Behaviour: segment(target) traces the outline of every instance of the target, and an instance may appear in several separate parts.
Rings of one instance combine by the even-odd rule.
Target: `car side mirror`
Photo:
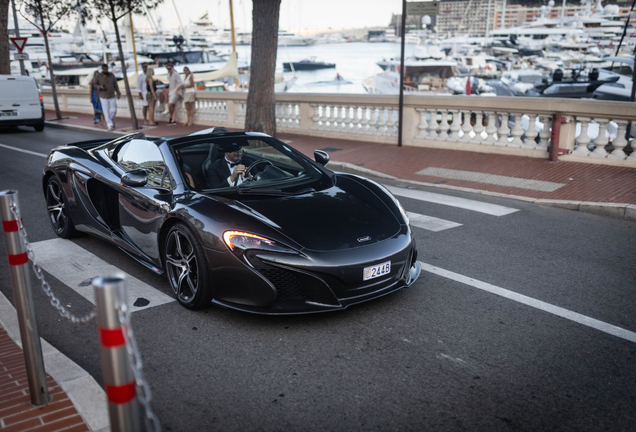
[[[325,151],[319,150],[314,150],[314,158],[316,162],[323,166],[326,166],[330,159],[329,155]]]
[[[142,169],[138,169],[124,174],[121,178],[121,184],[132,187],[142,187],[147,184],[148,178],[146,171]]]

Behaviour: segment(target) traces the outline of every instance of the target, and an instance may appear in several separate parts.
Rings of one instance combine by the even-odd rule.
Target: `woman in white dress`
[[[183,80],[183,85],[181,86],[184,90],[184,102],[187,114],[187,120],[184,126],[192,126],[193,124],[194,109],[195,95],[194,91],[195,89],[193,76],[189,68],[184,66],[184,72],[185,76]]]

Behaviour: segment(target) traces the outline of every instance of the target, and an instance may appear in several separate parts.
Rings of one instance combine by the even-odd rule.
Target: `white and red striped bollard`
[[[31,288],[30,271],[28,266],[29,260],[24,241],[20,236],[18,220],[21,220],[18,203],[18,191],[1,191],[0,196],[0,212],[5,239],[12,283],[26,368],[30,394],[32,404],[36,406],[43,405],[50,401],[46,380],[46,376]],[[16,209],[17,219],[13,212],[12,208]]]
[[[96,277],[92,282],[94,288],[97,314],[97,324],[100,340],[104,385],[109,406],[109,415],[112,432],[125,431],[140,431],[141,427],[135,378],[131,368],[127,350],[123,327],[119,317],[119,310],[121,305],[126,303],[126,291],[123,277]]]

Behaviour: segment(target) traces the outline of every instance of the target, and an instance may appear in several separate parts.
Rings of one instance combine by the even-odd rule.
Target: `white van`
[[[43,99],[41,95],[36,81],[33,77],[16,75],[0,75],[0,127],[25,125],[34,127],[36,131],[43,131],[45,119]]]

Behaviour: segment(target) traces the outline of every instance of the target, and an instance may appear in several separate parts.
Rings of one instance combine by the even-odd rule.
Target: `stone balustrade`
[[[551,139],[551,123],[555,114],[563,115],[559,138],[559,160],[593,163],[630,167],[636,167],[636,153],[626,135],[627,126],[636,118],[636,103],[547,98],[440,96],[425,96],[405,95],[403,111],[403,145],[547,158]],[[379,143],[396,144],[398,137],[399,111],[398,98],[394,96],[310,94],[285,93],[276,95],[276,119],[278,131],[308,135]],[[195,124],[218,126],[240,129],[244,127],[247,94],[228,92],[196,92]],[[93,113],[88,93],[85,89],[58,89],[59,106],[63,111]],[[127,100],[122,97],[118,102],[118,117],[129,117]],[[45,108],[52,109],[53,103],[50,89],[43,89]],[[135,91],[136,116],[141,117],[141,102]],[[183,121],[187,115],[182,105],[178,111],[178,119]],[[167,115],[157,112],[157,121],[166,121]]]

